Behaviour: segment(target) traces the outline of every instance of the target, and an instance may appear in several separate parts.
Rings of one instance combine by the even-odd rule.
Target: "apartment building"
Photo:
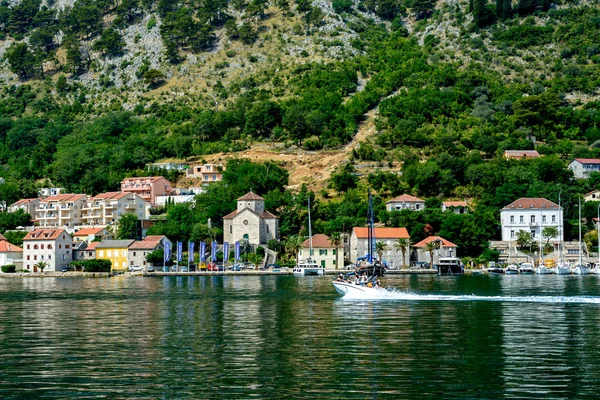
[[[186,177],[200,179],[204,183],[216,182],[222,180],[222,173],[225,169],[222,164],[203,164],[201,165],[194,165],[187,169]]]
[[[60,194],[45,198],[40,200],[38,205],[35,210],[34,220],[38,226],[46,228],[55,227],[64,227],[72,229],[77,225],[82,225],[82,211],[85,207],[88,200],[88,196],[84,194]]]
[[[162,176],[156,176],[154,177],[135,177],[124,179],[121,183],[121,192],[138,194],[144,201],[146,201],[153,205],[156,204],[156,197],[170,194],[172,192],[173,188],[170,182]]]
[[[103,226],[116,224],[122,215],[129,214],[134,214],[139,220],[148,219],[150,204],[137,194],[128,192],[106,192],[90,198],[83,210],[81,215],[82,225],[89,226],[95,226],[99,225]]]

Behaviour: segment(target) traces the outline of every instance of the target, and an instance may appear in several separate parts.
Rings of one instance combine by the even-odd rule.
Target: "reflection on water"
[[[336,295],[328,278],[261,277],[176,277],[156,278],[122,277],[111,279],[0,279],[0,328],[1,398],[113,398],[117,399],[230,398],[415,398],[595,398],[598,391],[600,292],[599,277],[513,276],[469,276],[459,277],[405,276],[386,278],[386,283],[398,290],[386,298],[347,300]]]

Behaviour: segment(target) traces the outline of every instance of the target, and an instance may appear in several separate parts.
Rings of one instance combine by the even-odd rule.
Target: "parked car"
[[[61,269],[61,272],[66,272],[75,271],[75,268],[72,266],[66,266]]]
[[[207,266],[207,270],[210,271],[223,271],[223,267],[222,265],[218,265],[214,263],[209,263]]]
[[[155,272],[155,270],[153,266],[148,266],[147,271],[148,272]]]
[[[244,269],[244,265],[242,264],[235,264],[229,267],[229,269],[233,271],[242,271]]]
[[[188,267],[183,266],[179,268],[179,272],[187,272],[189,271]]]
[[[130,269],[131,272],[140,272],[144,271],[144,268],[141,266],[137,266],[137,265],[135,266],[131,266]]]
[[[252,263],[248,262],[246,262],[242,265],[244,265],[244,269],[249,269],[254,270],[256,269],[256,265]]]

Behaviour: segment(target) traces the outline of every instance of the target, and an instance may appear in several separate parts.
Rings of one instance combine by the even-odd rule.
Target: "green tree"
[[[296,264],[298,264],[298,254],[299,252],[302,248],[304,240],[299,236],[295,235],[293,235],[288,238],[285,243],[285,247],[286,251],[290,257],[294,257],[296,261]]]
[[[546,243],[545,247],[548,247],[550,240],[559,236],[559,231],[557,227],[549,226],[542,228],[542,233],[541,233],[543,238],[546,239]]]
[[[338,232],[334,232],[330,237],[330,241],[331,245],[335,247],[336,255],[336,269],[340,268],[339,264],[339,260],[340,246],[342,243],[342,237],[340,233]]]
[[[125,45],[125,42],[118,31],[112,28],[110,28],[103,31],[101,37],[93,44],[93,49],[109,55],[116,55],[122,52]]]
[[[380,262],[383,261],[382,258],[383,253],[388,250],[388,246],[385,242],[381,242],[379,241],[375,243],[375,250],[378,256],[378,259]]]
[[[44,272],[44,270],[49,264],[47,262],[43,261],[38,261],[34,266],[42,272]]]
[[[405,267],[406,253],[410,247],[410,239],[408,238],[399,238],[395,244],[394,245],[394,249],[402,253],[402,268],[404,268]]]
[[[150,69],[143,74],[144,83],[150,86],[153,86],[164,80],[165,76],[165,74],[159,70],[155,69]]]
[[[434,251],[440,248],[440,241],[436,240],[426,243],[423,249],[424,251],[429,253],[430,257],[430,267],[433,267],[434,263]]]
[[[136,214],[124,214],[119,218],[117,225],[117,239],[120,240],[131,239],[135,239],[137,235],[137,230],[138,220]]]
[[[519,230],[517,233],[517,238],[516,243],[518,248],[521,250],[529,249],[532,244],[533,240],[532,239],[531,233],[524,230]]]
[[[503,21],[510,18],[512,15],[512,0],[496,0],[496,15],[498,19]]]
[[[10,70],[24,80],[34,75],[36,63],[36,59],[33,53],[29,51],[28,45],[25,43],[13,43],[6,51],[5,57],[10,66]]]

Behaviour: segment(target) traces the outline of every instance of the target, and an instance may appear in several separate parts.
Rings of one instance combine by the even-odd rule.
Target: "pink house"
[[[156,196],[162,196],[169,195],[173,189],[171,184],[168,180],[161,176],[157,176],[155,177],[133,177],[124,179],[121,183],[121,191],[123,192],[136,194],[146,201],[152,204],[156,204]]]

